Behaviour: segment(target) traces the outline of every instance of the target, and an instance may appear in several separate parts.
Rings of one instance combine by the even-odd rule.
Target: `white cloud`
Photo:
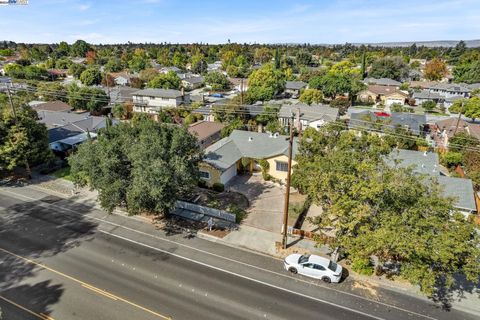
[[[92,5],[90,4],[88,4],[84,3],[86,4],[81,4],[77,6],[77,9],[80,11],[86,11],[90,9]]]

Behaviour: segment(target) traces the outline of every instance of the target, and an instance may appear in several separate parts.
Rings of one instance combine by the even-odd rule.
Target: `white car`
[[[300,274],[317,279],[320,279],[328,283],[338,283],[342,276],[342,266],[328,259],[314,255],[291,254],[285,258],[284,263],[285,269],[294,274]]]

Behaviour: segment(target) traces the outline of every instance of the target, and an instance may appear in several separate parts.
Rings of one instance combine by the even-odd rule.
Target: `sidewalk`
[[[222,238],[216,237],[206,232],[199,232],[197,237],[236,248],[241,248],[277,258],[282,258],[286,255],[295,252],[316,254],[327,257],[330,250],[326,247],[317,247],[314,241],[307,239],[302,239],[291,237],[288,238],[289,248],[282,253],[277,250],[277,244],[281,242],[281,234],[241,224],[238,229],[230,232]],[[95,208],[102,209],[97,202],[98,193],[87,188],[75,189],[73,183],[62,179],[51,178],[46,177],[39,179],[35,176],[29,185],[35,188],[40,188],[48,193],[70,199],[76,202],[85,203],[96,203]],[[421,294],[418,287],[405,282],[392,281],[382,277],[370,276],[362,276],[350,271],[348,278],[354,282],[353,287],[359,291],[375,292],[376,288],[383,288],[398,292],[426,300],[428,299]],[[461,297],[459,292],[453,292],[454,301],[452,303],[456,309],[463,310],[480,316],[480,290],[475,291],[475,288],[471,293],[467,292],[463,292]],[[128,215],[124,211],[116,209],[113,214]],[[150,223],[145,219],[141,219],[139,216],[138,221]]]

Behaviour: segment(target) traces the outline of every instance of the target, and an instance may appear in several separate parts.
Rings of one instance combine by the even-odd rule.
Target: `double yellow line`
[[[161,314],[147,308],[139,305],[126,299],[120,297],[87,283],[73,277],[30,259],[16,254],[0,247],[0,251],[37,266],[61,276],[68,279],[80,284],[85,288],[96,293],[104,296],[116,301],[120,301],[127,304],[158,317],[166,320],[170,320],[173,318]],[[38,317],[43,320],[54,320],[54,319],[44,314],[40,313],[36,313],[21,306],[17,304],[12,301],[0,296],[0,298],[25,311]]]
[[[37,317],[42,320],[54,320],[53,318],[43,313],[37,313],[22,306],[18,304],[13,301],[6,298],[0,295],[0,299],[1,299],[12,305],[24,311]]]

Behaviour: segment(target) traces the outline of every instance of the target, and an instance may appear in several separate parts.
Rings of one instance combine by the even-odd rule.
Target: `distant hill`
[[[437,41],[433,41],[399,42],[395,42],[373,43],[353,43],[358,46],[362,45],[367,45],[383,47],[408,47],[415,43],[417,46],[434,47],[453,47],[461,40],[439,40]],[[478,40],[464,40],[467,47],[480,47],[480,39]]]

